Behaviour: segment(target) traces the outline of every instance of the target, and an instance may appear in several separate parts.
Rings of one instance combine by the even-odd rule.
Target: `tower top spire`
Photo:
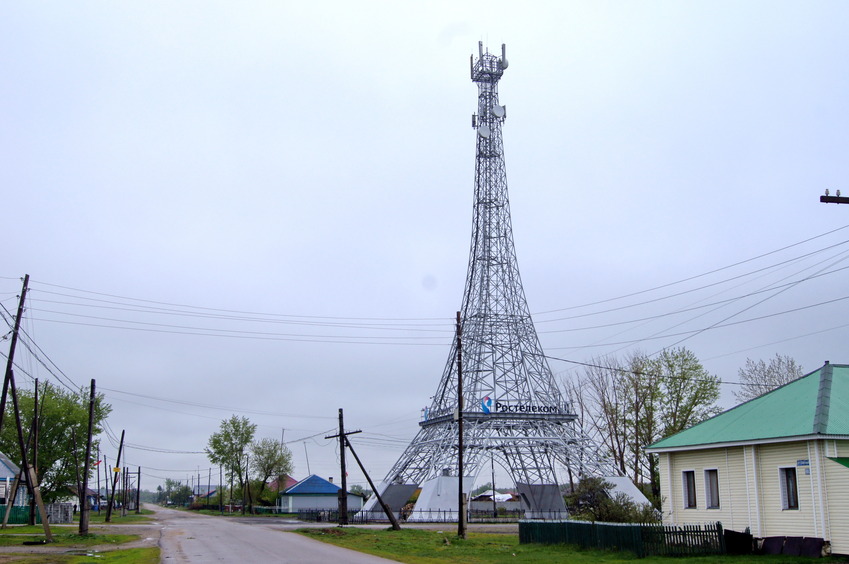
[[[483,47],[483,43],[479,41],[479,56],[476,62],[473,54],[470,58],[471,79],[475,82],[497,83],[503,74],[504,70],[508,67],[508,61],[506,57],[506,45],[502,44],[500,58],[495,55],[489,53],[488,49],[485,51]]]

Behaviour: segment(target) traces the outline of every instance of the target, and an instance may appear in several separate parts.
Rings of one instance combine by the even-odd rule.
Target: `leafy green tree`
[[[720,395],[720,383],[718,378],[708,373],[701,364],[694,353],[685,348],[665,350],[651,363],[651,369],[656,371],[661,390],[661,405],[659,413],[661,424],[659,439],[675,434],[720,412],[716,404]]]
[[[584,377],[571,388],[580,409],[584,428],[592,432],[622,473],[630,477],[637,484],[649,483],[656,499],[659,494],[659,477],[657,473],[657,457],[644,452],[644,447],[693,425],[719,412],[717,402],[720,394],[718,378],[709,374],[690,350],[681,348],[664,351],[654,359],[638,352],[622,360],[612,357],[597,359],[585,370]]]
[[[251,454],[250,465],[251,474],[256,480],[256,485],[252,484],[251,489],[257,500],[267,502],[266,492],[268,480],[273,476],[281,480],[284,474],[292,474],[292,453],[285,445],[271,438],[264,438],[252,443],[250,449]],[[270,492],[274,494],[272,498],[276,502],[276,492]]]
[[[738,378],[742,385],[740,389],[733,392],[736,400],[740,403],[753,399],[776,388],[799,378],[803,376],[803,369],[792,357],[778,354],[767,363],[762,360],[756,361],[747,358],[745,366],[738,371]]]
[[[179,482],[176,482],[171,486],[168,501],[176,505],[188,505],[191,499],[193,493],[190,486]]]
[[[248,449],[253,440],[257,425],[251,423],[246,417],[239,417],[234,415],[220,423],[219,431],[212,434],[205,449],[208,458],[213,464],[223,466],[230,482],[236,481],[240,490],[244,491],[245,484],[248,477],[246,471]]]
[[[39,386],[39,406],[38,459],[35,465],[42,497],[46,504],[68,494],[71,487],[77,485],[83,471],[88,427],[90,389],[86,388],[77,392],[64,390],[48,383]],[[20,452],[13,405],[10,397],[7,403],[0,440],[0,451],[8,455],[16,464],[21,465]],[[18,389],[20,415],[25,437],[30,435],[29,428],[33,420],[34,408],[34,390],[24,390]],[[93,437],[103,432],[102,425],[111,410],[111,406],[105,402],[103,394],[96,394],[95,403]],[[96,452],[98,441],[94,439],[91,452]],[[32,446],[28,450],[29,463],[32,464]],[[89,465],[91,475],[95,472],[92,459]]]
[[[354,484],[349,489],[350,493],[360,495],[363,497],[364,501],[369,499],[374,492],[372,490],[364,488],[361,484]]]

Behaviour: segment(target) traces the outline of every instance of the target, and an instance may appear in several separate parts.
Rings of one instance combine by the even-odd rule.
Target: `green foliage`
[[[660,521],[660,514],[649,504],[638,504],[622,492],[612,493],[613,484],[605,481],[601,478],[589,477],[581,480],[573,493],[563,496],[571,518],[581,520],[614,523],[656,523]]]
[[[88,427],[90,390],[86,388],[76,392],[67,391],[46,383],[39,386],[39,421],[37,475],[43,500],[50,503],[67,494],[70,487],[75,486],[83,471]],[[2,433],[0,433],[0,450],[17,464],[21,465],[20,449],[12,401],[9,397],[4,416]],[[20,415],[25,437],[30,435],[29,430],[33,420],[34,390],[18,390]],[[102,425],[111,410],[111,406],[105,402],[103,394],[96,394],[93,436],[103,433]],[[90,476],[94,474],[93,459],[89,464]],[[91,452],[96,452],[98,441],[94,440]],[[27,452],[31,462],[31,448]]]
[[[271,438],[264,438],[252,443],[250,449],[251,454],[250,465],[250,471],[256,482],[251,484],[251,493],[256,500],[264,505],[275,505],[277,492],[267,490],[267,483],[271,477],[277,477],[280,481],[284,475],[293,473],[292,452],[283,444]]]
[[[181,506],[188,504],[191,498],[192,494],[191,488],[187,485],[185,485],[178,481],[169,479],[166,479],[164,492],[165,496],[165,502],[168,503]]]
[[[374,492],[372,490],[364,488],[362,485],[356,484],[349,488],[350,493],[359,495],[363,496],[364,500],[368,500]]]
[[[246,417],[239,417],[234,414],[231,418],[224,420],[220,423],[219,431],[211,435],[205,450],[209,460],[214,464],[223,466],[230,480],[236,479],[240,489],[244,487],[246,476],[247,451],[254,437],[256,425],[251,423]]]
[[[593,431],[621,472],[629,476],[636,484],[651,483],[654,499],[659,495],[659,481],[656,456],[644,452],[644,447],[704,420],[720,411],[716,403],[720,393],[719,379],[707,372],[692,352],[682,347],[664,351],[654,359],[638,352],[623,360],[612,357],[597,359],[587,368],[581,381],[572,388],[586,429]]]

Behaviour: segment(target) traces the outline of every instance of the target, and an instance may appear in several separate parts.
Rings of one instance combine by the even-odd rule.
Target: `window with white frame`
[[[697,508],[695,477],[695,471],[691,470],[681,472],[682,474],[684,507],[685,508]]]
[[[706,505],[708,509],[716,509],[720,507],[718,469],[707,469],[704,471],[705,483],[705,493]]]
[[[779,469],[779,473],[782,508],[784,510],[799,510],[798,492],[796,474],[796,467],[784,467]]]

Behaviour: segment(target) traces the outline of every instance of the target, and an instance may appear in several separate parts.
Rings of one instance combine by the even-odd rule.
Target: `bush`
[[[581,520],[620,523],[656,523],[660,521],[658,512],[649,504],[637,504],[628,496],[622,492],[612,493],[613,484],[605,481],[601,478],[591,477],[582,479],[572,493],[563,497],[570,517]]]

